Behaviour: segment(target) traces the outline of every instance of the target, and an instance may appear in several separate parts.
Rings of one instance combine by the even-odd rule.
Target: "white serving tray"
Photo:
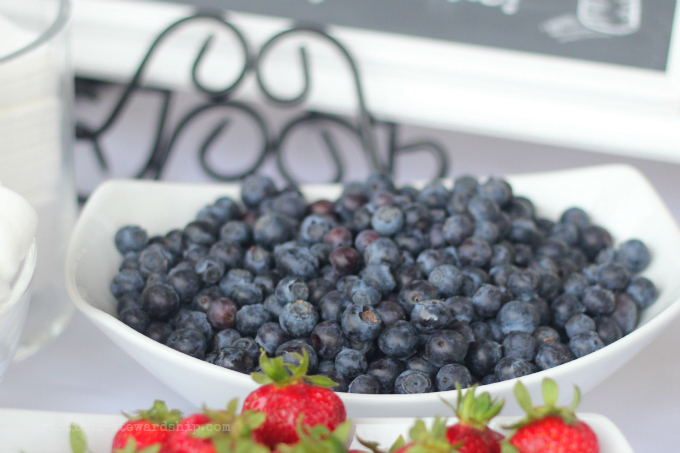
[[[118,428],[125,422],[124,415],[89,414],[22,410],[16,409],[0,409],[0,443],[3,453],[71,453],[69,442],[69,430],[71,423],[76,423],[82,428],[88,438],[90,450],[94,453],[108,453],[111,449],[112,440]],[[384,447],[389,447],[400,434],[406,436],[415,419],[411,418],[354,418],[356,436],[378,442]],[[600,445],[600,453],[634,453],[621,431],[607,418],[599,414],[578,414],[580,419],[589,424],[596,434]],[[515,422],[519,417],[498,417],[491,422],[491,428],[507,433],[501,426]],[[365,450],[355,438],[350,447]]]

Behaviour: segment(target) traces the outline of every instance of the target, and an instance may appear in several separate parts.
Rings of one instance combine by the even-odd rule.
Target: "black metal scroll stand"
[[[145,164],[134,174],[136,178],[161,179],[168,159],[183,131],[209,111],[225,112],[225,118],[211,130],[199,146],[198,159],[206,174],[219,181],[235,181],[256,172],[270,155],[275,159],[279,172],[290,184],[297,184],[289,169],[285,154],[287,140],[297,128],[309,125],[322,126],[320,132],[334,168],[333,182],[342,181],[344,174],[343,159],[331,132],[332,128],[343,130],[358,138],[371,170],[392,174],[398,157],[404,154],[423,151],[431,153],[436,160],[437,178],[447,175],[449,168],[448,155],[443,147],[432,141],[401,143],[398,136],[399,127],[397,123],[377,121],[367,109],[360,74],[354,58],[340,42],[321,29],[307,26],[298,26],[272,36],[254,56],[245,38],[238,28],[216,15],[197,14],[179,20],[162,31],[151,45],[131,80],[126,84],[122,93],[106,120],[99,127],[90,127],[81,123],[76,124],[76,140],[89,142],[102,171],[106,173],[109,164],[100,144],[101,139],[120,117],[126,105],[135,93],[142,90],[157,92],[163,100],[155,120],[155,136]],[[235,92],[249,74],[254,73],[261,92],[267,101],[283,107],[297,106],[305,101],[311,90],[309,56],[304,46],[300,48],[300,63],[304,83],[300,93],[289,98],[282,98],[272,93],[262,77],[263,63],[276,45],[291,36],[311,35],[327,42],[340,53],[350,70],[354,86],[358,110],[354,120],[327,113],[312,111],[305,112],[289,120],[277,134],[273,134],[263,116],[253,107],[232,99]],[[209,21],[217,24],[236,37],[244,57],[240,73],[230,85],[220,89],[207,88],[198,78],[199,68],[211,45],[214,36],[208,37],[196,56],[191,69],[192,86],[205,96],[205,101],[182,116],[175,126],[167,123],[175,95],[171,90],[141,87],[140,81],[151,59],[169,35],[184,24],[195,21]],[[249,168],[237,173],[226,173],[213,167],[207,157],[216,138],[227,132],[231,116],[236,114],[246,117],[260,132],[260,144],[254,154],[255,160]],[[380,126],[388,130],[387,162],[382,162],[377,149],[376,130]],[[87,197],[80,195],[81,201]]]

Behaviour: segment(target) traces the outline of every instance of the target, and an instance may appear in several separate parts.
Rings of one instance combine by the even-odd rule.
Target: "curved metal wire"
[[[254,155],[254,162],[243,171],[227,173],[215,166],[209,156],[216,151],[216,139],[228,132],[233,117],[228,115],[212,128],[197,147],[199,164],[206,174],[219,181],[232,181],[246,177],[260,169],[270,154],[275,158],[278,171],[291,184],[298,184],[290,170],[292,166],[286,156],[286,146],[292,134],[301,127],[310,126],[318,127],[333,169],[332,182],[339,182],[344,178],[345,168],[341,152],[331,131],[339,129],[357,138],[373,171],[394,173],[396,159],[405,154],[417,152],[428,152],[434,156],[437,169],[436,177],[446,176],[449,168],[448,154],[443,147],[431,140],[403,144],[399,143],[397,123],[375,121],[367,107],[361,78],[357,63],[347,48],[321,28],[310,26],[301,26],[280,32],[264,43],[255,57],[251,55],[249,46],[242,32],[232,24],[217,16],[209,14],[198,14],[179,20],[170,25],[155,38],[130,81],[126,85],[108,116],[99,127],[90,127],[79,122],[76,126],[76,138],[89,142],[101,169],[106,172],[109,168],[104,151],[100,145],[100,139],[120,117],[131,98],[138,91],[158,93],[161,97],[160,109],[154,119],[154,141],[144,165],[134,176],[138,178],[161,179],[167,163],[181,135],[209,112],[222,111],[243,116],[254,125],[260,135],[260,145]],[[299,93],[287,98],[275,95],[265,83],[262,75],[265,58],[284,40],[299,35],[311,35],[328,43],[338,51],[350,69],[357,103],[357,117],[353,120],[322,112],[308,112],[295,116],[282,126],[278,134],[271,135],[268,124],[260,113],[253,107],[230,99],[251,71],[255,73],[256,81],[264,97],[271,102],[286,107],[298,105],[308,99],[312,84],[310,57],[305,47],[300,47],[299,59],[304,85]],[[200,69],[214,41],[214,35],[207,36],[191,65],[191,78],[193,86],[206,97],[206,101],[187,112],[175,125],[169,126],[169,120],[175,94],[171,90],[141,87],[141,80],[152,57],[170,34],[186,23],[200,20],[207,20],[218,24],[234,36],[244,55],[240,72],[229,85],[217,89],[206,86],[199,78]],[[377,148],[376,128],[387,125],[388,136],[387,161],[382,163]]]
[[[308,55],[305,46],[300,48],[300,63],[303,75],[303,89],[299,95],[286,99],[278,97],[272,93],[266,85],[262,73],[263,61],[275,45],[285,39],[297,34],[310,34],[323,39],[337,49],[349,67],[354,85],[358,108],[358,128],[363,147],[368,157],[370,167],[375,171],[385,171],[385,166],[381,163],[377,153],[377,145],[371,118],[367,108],[361,79],[356,61],[344,45],[323,30],[310,26],[298,26],[298,27],[283,31],[270,38],[261,48],[255,64],[255,70],[258,86],[266,98],[272,102],[286,106],[296,105],[303,101],[308,96],[311,86],[311,81]]]

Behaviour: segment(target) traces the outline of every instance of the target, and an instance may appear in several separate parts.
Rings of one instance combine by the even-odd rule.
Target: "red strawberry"
[[[156,400],[151,409],[144,411],[138,411],[136,415],[132,416],[128,416],[129,420],[120,428],[113,439],[112,448],[113,453],[123,452],[129,453],[141,452],[150,447],[156,446],[160,447],[155,451],[162,451],[162,446],[168,437],[170,432],[181,419],[183,415],[177,410],[168,411],[166,404],[162,401]]]
[[[446,437],[446,419],[441,417],[436,417],[433,422],[431,430],[427,429],[425,423],[421,420],[417,420],[409,432],[410,442],[406,443],[401,435],[397,440],[389,449],[389,453],[458,453],[457,449],[449,443]],[[365,446],[375,453],[384,453],[378,447],[376,443],[370,442],[357,438],[361,444]]]
[[[557,383],[550,379],[544,379],[542,387],[544,406],[532,407],[530,396],[528,392],[521,382],[517,383],[514,390],[517,401],[527,414],[524,420],[513,426],[516,430],[509,440],[509,444],[503,447],[503,452],[536,453],[599,453],[599,447],[597,437],[589,426],[576,418],[574,411],[580,399],[580,391],[575,387],[575,396],[571,408],[557,407],[558,393]]]
[[[503,406],[503,401],[492,400],[488,393],[482,393],[479,397],[475,397],[476,385],[469,390],[463,398],[461,388],[457,384],[458,395],[456,407],[452,407],[458,419],[458,423],[448,427],[446,434],[447,440],[462,453],[500,453],[501,449],[500,442],[505,436],[488,428],[488,422],[500,412]]]
[[[346,419],[346,410],[340,398],[329,388],[337,384],[323,376],[305,376],[308,369],[309,358],[306,352],[299,356],[300,364],[296,367],[290,364],[284,364],[283,357],[269,359],[263,351],[260,360],[260,366],[264,373],[252,373],[253,380],[263,385],[245,398],[243,409],[266,413],[266,421],[252,433],[255,440],[272,448],[281,443],[292,444],[298,441],[297,423],[307,426],[322,425],[333,431]]]
[[[241,415],[236,414],[238,405],[238,400],[232,400],[229,404],[226,411],[217,411],[205,409],[203,413],[194,414],[187,417],[178,424],[166,442],[163,453],[215,453],[230,452],[269,453],[269,449],[252,441],[252,431],[264,422],[265,415],[250,411],[244,411]]]

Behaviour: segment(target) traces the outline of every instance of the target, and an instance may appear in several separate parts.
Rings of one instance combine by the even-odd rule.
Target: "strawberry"
[[[135,416],[127,416],[129,420],[117,431],[112,443],[112,453],[150,453],[154,451],[153,447],[157,446],[156,451],[162,451],[162,447],[169,435],[171,431],[182,418],[182,414],[177,410],[169,411],[164,401],[156,400],[151,409],[138,411]]]
[[[421,420],[417,420],[409,432],[410,442],[406,443],[401,435],[388,451],[390,453],[458,453],[459,451],[452,445],[448,441],[446,437],[446,419],[441,417],[435,417],[431,430],[427,429],[425,423]],[[360,443],[375,453],[385,453],[378,449],[377,444],[363,440],[357,437]]]
[[[488,422],[500,412],[503,406],[503,401],[492,400],[488,393],[482,393],[479,397],[475,397],[476,385],[469,390],[463,398],[461,387],[457,384],[458,395],[456,407],[451,406],[458,419],[458,423],[447,427],[446,437],[449,443],[456,446],[461,453],[500,453],[501,449],[500,442],[505,436],[487,427]]]
[[[545,378],[542,384],[542,392],[545,405],[533,408],[528,392],[521,382],[517,383],[514,390],[517,401],[527,414],[523,420],[510,427],[516,430],[510,438],[508,444],[503,445],[503,453],[599,453],[599,447],[597,437],[587,424],[577,419],[574,412],[580,398],[580,392],[576,386],[574,392],[575,396],[571,408],[561,407],[556,406],[558,398],[558,390],[557,385],[553,380]]]
[[[252,373],[251,375],[255,381],[263,385],[247,396],[242,409],[262,412],[266,414],[266,421],[252,433],[255,440],[273,449],[278,444],[295,444],[299,438],[297,428],[298,420],[303,425],[309,426],[322,425],[333,431],[346,419],[346,411],[341,399],[329,388],[337,384],[323,376],[306,376],[308,368],[309,358],[305,351],[301,357],[298,353],[299,367],[284,363],[283,357],[269,359],[263,350],[260,359],[260,367],[264,373]]]
[[[245,411],[239,415],[237,413],[238,402],[235,398],[229,404],[226,411],[219,411],[204,409],[204,412],[188,416],[179,423],[166,442],[163,453],[270,453],[269,449],[252,441],[252,431],[264,422],[265,414],[249,411]]]

